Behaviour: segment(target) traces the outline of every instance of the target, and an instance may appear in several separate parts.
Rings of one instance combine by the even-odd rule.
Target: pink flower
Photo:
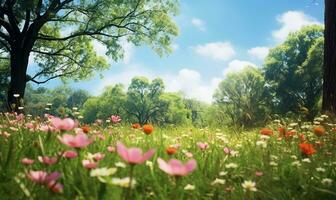
[[[86,134],[82,133],[80,133],[75,136],[68,134],[64,134],[62,137],[58,136],[58,139],[64,144],[70,147],[77,148],[84,148],[93,142],[93,139],[88,138]]]
[[[43,171],[29,171],[29,174],[28,172],[27,177],[32,181],[41,184],[48,184],[49,182],[57,180],[60,176],[61,175],[60,173],[56,171],[49,174],[47,172]]]
[[[65,158],[71,159],[77,157],[78,155],[76,151],[65,151],[62,156]]]
[[[167,164],[163,159],[159,158],[158,157],[157,161],[160,169],[172,176],[185,176],[189,174],[196,169],[197,164],[195,160],[194,159],[190,160],[185,164],[182,164],[182,162],[176,159],[170,159]]]
[[[26,126],[27,129],[29,129],[33,130],[34,128],[34,124],[32,123],[27,123]]]
[[[93,158],[97,161],[102,160],[105,156],[105,154],[101,153],[95,153],[93,156]]]
[[[208,149],[209,146],[208,143],[204,142],[206,143],[200,142],[198,142],[197,145],[201,150],[205,150]]]
[[[54,128],[48,125],[41,125],[39,129],[41,131],[45,132],[54,131]]]
[[[263,172],[259,171],[257,171],[256,170],[255,175],[259,177],[262,176],[263,176]]]
[[[82,160],[82,164],[85,168],[89,169],[93,169],[97,167],[98,164],[95,162],[88,160]]]
[[[50,181],[47,185],[49,189],[56,193],[62,193],[63,191],[63,185],[59,183],[58,183],[55,181]]]
[[[227,147],[225,147],[224,150],[225,153],[230,155],[231,153],[231,149]]]
[[[151,158],[154,155],[155,151],[156,150],[152,149],[143,154],[142,150],[138,148],[131,148],[127,149],[122,143],[118,142],[117,145],[117,151],[120,157],[124,160],[130,164],[140,164]]]
[[[108,146],[107,148],[108,152],[111,152],[112,153],[116,151],[115,147],[111,146]]]
[[[77,127],[77,123],[72,119],[69,118],[61,119],[57,117],[53,117],[52,119],[51,117],[51,123],[53,127],[57,130],[65,131],[69,131],[72,130]]]
[[[45,156],[41,157],[43,156],[38,156],[38,160],[42,163],[49,165],[52,165],[56,163],[58,159],[56,158],[58,157],[51,157]]]
[[[120,116],[116,115],[112,115],[111,117],[111,121],[114,123],[119,123],[121,120]]]
[[[34,163],[35,161],[31,159],[27,158],[23,158],[21,161],[22,164],[26,165],[30,165]]]
[[[193,156],[194,155],[190,152],[185,152],[185,156],[189,158],[192,158]]]

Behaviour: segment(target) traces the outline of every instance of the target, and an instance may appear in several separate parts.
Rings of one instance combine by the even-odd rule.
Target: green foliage
[[[210,107],[209,105],[203,102],[199,101],[195,99],[184,99],[184,103],[189,112],[188,118],[191,120],[193,125],[196,126],[207,126],[207,114]]]
[[[128,88],[127,94],[127,98],[125,104],[125,109],[128,114],[136,119],[136,121],[142,124],[148,123],[150,121],[152,122],[159,121],[160,114],[167,110],[168,106],[167,102],[162,99],[161,96],[164,91],[164,85],[162,80],[158,78],[153,80],[150,82],[147,78],[143,77],[136,77],[132,79],[131,83]]]
[[[290,111],[296,113],[303,109],[308,109],[309,118],[313,118],[318,113],[318,102],[320,98],[322,89],[322,78],[323,56],[323,27],[316,25],[302,28],[300,31],[290,34],[284,43],[270,50],[269,54],[265,61],[264,68],[265,79],[270,87],[270,91],[273,95],[273,99],[271,107],[273,111],[282,114],[284,114]]]
[[[7,59],[0,59],[0,111],[5,109],[6,105],[6,101],[7,89],[9,82],[10,71],[9,70],[9,63]]]
[[[214,94],[214,98],[218,106],[217,108],[227,116],[232,124],[243,126],[253,126],[265,120],[266,112],[266,105],[267,99],[265,87],[265,81],[260,71],[252,67],[247,67],[242,71],[228,74],[226,78],[219,84],[219,87]],[[223,115],[218,115],[221,117]]]

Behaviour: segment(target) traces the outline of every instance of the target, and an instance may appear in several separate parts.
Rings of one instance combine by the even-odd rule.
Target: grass
[[[120,124],[90,125],[90,131],[88,135],[96,138],[94,142],[86,148],[79,150],[79,157],[72,159],[60,158],[60,152],[71,149],[60,142],[56,137],[65,133],[47,132],[26,129],[26,123],[32,122],[35,127],[46,121],[39,119],[32,119],[26,118],[19,121],[15,120],[15,116],[8,115],[0,118],[0,193],[1,199],[127,199],[180,199],[275,199],[279,200],[298,199],[336,199],[336,132],[332,130],[336,125],[330,123],[330,119],[325,119],[321,123],[326,129],[326,133],[321,136],[315,136],[313,129],[314,125],[310,123],[292,124],[291,127],[305,136],[307,142],[314,144],[317,152],[309,156],[302,154],[298,145],[300,141],[298,134],[280,139],[277,130],[278,124],[273,122],[267,125],[275,133],[269,137],[261,136],[259,128],[234,135],[229,129],[219,129],[169,126],[165,127],[156,127],[153,133],[149,135],[144,134],[141,130],[132,129],[130,125]],[[152,148],[157,149],[155,154],[147,163],[135,165],[133,176],[136,181],[135,187],[131,189],[108,183],[103,183],[96,177],[90,177],[90,171],[82,166],[81,161],[90,153],[100,152],[106,154],[105,158],[98,162],[98,167],[117,168],[117,172],[106,179],[110,180],[114,177],[123,178],[129,176],[130,165],[125,168],[115,166],[123,161],[117,153],[107,151],[107,146],[115,146],[117,141],[121,141],[128,147],[139,147],[146,151]],[[192,153],[194,158],[197,162],[197,169],[188,176],[176,178],[169,176],[159,169],[156,161],[159,156],[165,160],[176,158],[184,162],[191,159],[186,156],[187,152]],[[61,175],[59,182],[64,185],[63,193],[54,193],[46,186],[32,182],[26,175],[30,170],[60,171]],[[59,160],[56,164],[48,166],[39,162],[37,158],[42,155],[47,156],[58,156]],[[257,191],[244,191],[242,184],[248,180],[255,182]],[[177,153],[173,155],[166,154],[166,148],[175,144],[180,144]],[[26,166],[21,164],[21,160],[26,157],[35,160],[34,164]],[[207,142],[210,147],[205,150],[199,150],[197,142]],[[225,146],[233,150],[233,155],[224,152]],[[194,190],[185,190],[188,183]],[[257,176],[255,172],[262,172],[262,176]],[[291,126],[282,122],[287,129]],[[66,133],[74,133],[72,130]]]

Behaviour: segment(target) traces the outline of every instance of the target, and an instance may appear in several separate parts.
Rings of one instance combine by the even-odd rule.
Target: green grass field
[[[84,128],[89,138],[94,138],[93,142],[85,148],[76,150],[61,143],[58,138],[64,134],[75,134],[75,130],[59,132],[54,131],[44,132],[39,130],[40,124],[48,124],[45,119],[32,119],[28,117],[18,120],[12,115],[2,115],[0,123],[0,199],[148,199],[276,199],[280,200],[299,199],[336,199],[336,125],[331,123],[329,118],[320,119],[321,126],[316,126],[309,123],[292,124],[280,122],[286,130],[296,130],[282,134],[278,133],[279,122],[272,122],[266,126],[274,131],[271,136],[262,135],[260,129],[252,130],[238,133],[228,129],[219,129],[169,126],[165,127],[154,127],[154,131],[147,135],[140,129],[134,129],[128,124],[115,124],[89,125],[90,128]],[[146,162],[132,166],[134,183],[133,187],[128,187],[130,182],[116,179],[130,176],[131,165],[127,164],[114,150],[118,141],[123,143],[128,147],[138,147],[145,151],[154,148],[156,153]],[[188,175],[180,177],[170,176],[160,169],[157,160],[158,156],[166,161],[173,157],[184,162],[193,159],[197,160],[197,168]],[[37,183],[29,179],[28,174],[32,171],[60,172],[60,176],[57,182],[65,187],[59,188],[45,184]],[[84,167],[81,162],[86,159],[96,163],[98,168],[115,168],[108,177],[96,171],[100,177],[93,176],[91,170]],[[42,163],[38,160],[39,156],[57,157],[56,163],[49,165]],[[308,143],[313,145],[313,151],[309,148],[311,155],[304,154],[299,147],[299,143]],[[72,159],[63,158],[61,153],[67,150],[77,151],[78,156]],[[102,153],[106,156],[99,161],[95,160],[94,153]],[[22,164],[22,158],[28,158],[34,160],[34,164]],[[207,143],[208,147],[202,150],[198,147],[199,142]],[[326,129],[319,132],[316,128],[322,126]],[[175,147],[170,149],[171,156],[167,154],[167,147]]]

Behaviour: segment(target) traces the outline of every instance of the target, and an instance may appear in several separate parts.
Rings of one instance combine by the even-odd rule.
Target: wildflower
[[[269,140],[270,138],[270,136],[266,135],[260,135],[260,139],[265,140]]]
[[[82,160],[82,164],[84,168],[85,167],[87,169],[92,169],[96,168],[98,164],[95,162],[88,160]]]
[[[124,163],[120,162],[116,162],[115,165],[117,167],[122,168],[126,168],[126,165]]]
[[[184,190],[195,190],[195,186],[190,184],[187,184],[184,188]]]
[[[50,181],[47,185],[49,189],[56,193],[62,193],[63,191],[63,185],[54,181]]]
[[[263,172],[259,171],[256,171],[255,174],[258,178],[259,177],[263,176]]]
[[[211,184],[212,185],[224,185],[226,181],[223,179],[216,178]]]
[[[256,144],[257,146],[261,146],[262,148],[266,148],[267,147],[267,143],[264,141],[257,141]]]
[[[295,155],[291,155],[291,158],[295,160],[297,159],[297,156]]]
[[[327,186],[331,186],[333,182],[333,180],[329,178],[323,178],[321,182],[323,185]]]
[[[197,145],[200,149],[200,150],[204,150],[203,151],[209,148],[209,147],[208,143],[204,142],[205,143],[201,142],[198,142]]]
[[[142,126],[138,123],[134,123],[133,125],[132,123],[132,128],[135,129],[140,129],[141,127]]]
[[[281,136],[285,135],[285,133],[286,131],[284,127],[278,127],[278,131]]]
[[[131,187],[132,188],[136,185],[136,181],[133,177],[131,184],[130,182],[130,178],[128,177],[124,177],[126,178],[112,178],[112,184],[117,185],[121,187],[127,188]]]
[[[12,95],[16,98],[20,97],[20,94],[14,94]]]
[[[293,166],[300,167],[301,165],[300,161],[295,161],[290,164]]]
[[[56,117],[54,117],[51,119],[51,123],[53,127],[57,130],[64,131],[69,131],[74,129],[75,127],[76,129],[77,123],[76,125],[75,121],[70,118],[61,119]]]
[[[264,128],[260,130],[260,134],[264,135],[271,136],[273,135],[273,131],[272,130],[267,128]]]
[[[93,156],[93,160],[94,159],[97,161],[102,160],[105,156],[105,154],[103,153],[98,152],[98,153],[93,154],[92,158]]]
[[[176,176],[177,177],[181,176],[185,176],[189,174],[195,170],[197,164],[195,160],[189,160],[186,164],[182,164],[182,162],[178,160],[174,159],[170,159],[167,164],[163,159],[159,158],[158,157],[157,161],[161,170],[172,176]]]
[[[119,123],[121,121],[121,117],[117,115],[112,115],[111,117],[111,121],[114,123]]]
[[[305,158],[301,160],[303,161],[301,162],[310,163],[311,163],[311,160],[309,158]]]
[[[148,135],[152,133],[154,129],[154,127],[152,125],[148,124],[147,124],[143,126],[143,132]]]
[[[152,172],[153,168],[153,162],[149,161],[146,161],[145,165],[149,167],[151,170]]]
[[[172,155],[176,153],[177,151],[178,150],[174,147],[169,147],[166,149],[166,153],[169,155]]]
[[[315,126],[313,132],[314,130],[315,135],[320,136],[324,135],[326,132],[325,128],[322,126]]]
[[[290,127],[294,127],[298,125],[298,123],[290,123],[289,125]]]
[[[43,184],[48,184],[49,182],[57,180],[60,176],[61,175],[60,173],[56,171],[49,174],[47,172],[43,171],[29,171],[27,175],[28,178],[32,181],[36,183]]]
[[[152,149],[143,154],[141,149],[137,148],[131,148],[127,149],[122,143],[118,142],[117,145],[117,151],[119,155],[122,159],[130,164],[140,164],[151,158],[154,155],[155,151],[156,150]]]
[[[224,176],[228,174],[229,173],[225,171],[221,171],[219,174],[219,176]]]
[[[112,152],[111,153],[116,151],[115,147],[111,146],[108,146],[107,148],[108,152]]]
[[[312,145],[308,143],[302,143],[300,144],[299,145],[299,146],[301,150],[302,153],[306,155],[311,155],[316,153],[316,151]]]
[[[85,133],[89,133],[91,129],[88,125],[85,125],[81,127],[82,131]]]
[[[315,169],[317,170],[315,171],[319,172],[323,172],[327,171],[323,168],[319,167]]]
[[[71,159],[77,157],[78,155],[76,151],[65,151],[62,156],[65,158]]]
[[[275,167],[279,165],[276,163],[277,162],[272,161],[268,164],[270,164],[270,166],[274,166]]]
[[[285,135],[286,138],[292,137],[296,134],[296,130],[290,130],[286,132]]]
[[[88,136],[86,134],[80,133],[75,136],[68,134],[64,134],[62,137],[58,136],[58,139],[64,144],[70,147],[79,148],[84,148],[93,142],[93,139],[88,138]]]
[[[42,163],[44,164],[51,165],[55,164],[58,160],[57,157],[40,156],[38,156],[38,160]]]
[[[242,187],[243,187],[245,191],[253,191],[253,192],[257,191],[256,184],[255,182],[251,181],[245,181],[242,183]]]
[[[226,164],[225,167],[229,169],[234,169],[238,167],[239,166],[235,163],[228,163],[230,164]]]
[[[110,168],[102,167],[104,168],[99,168],[91,170],[90,175],[92,177],[98,177],[109,176],[115,173],[118,170],[115,168]]]
[[[35,161],[31,159],[27,158],[23,158],[21,161],[22,164],[26,165],[30,165],[34,163]]]

